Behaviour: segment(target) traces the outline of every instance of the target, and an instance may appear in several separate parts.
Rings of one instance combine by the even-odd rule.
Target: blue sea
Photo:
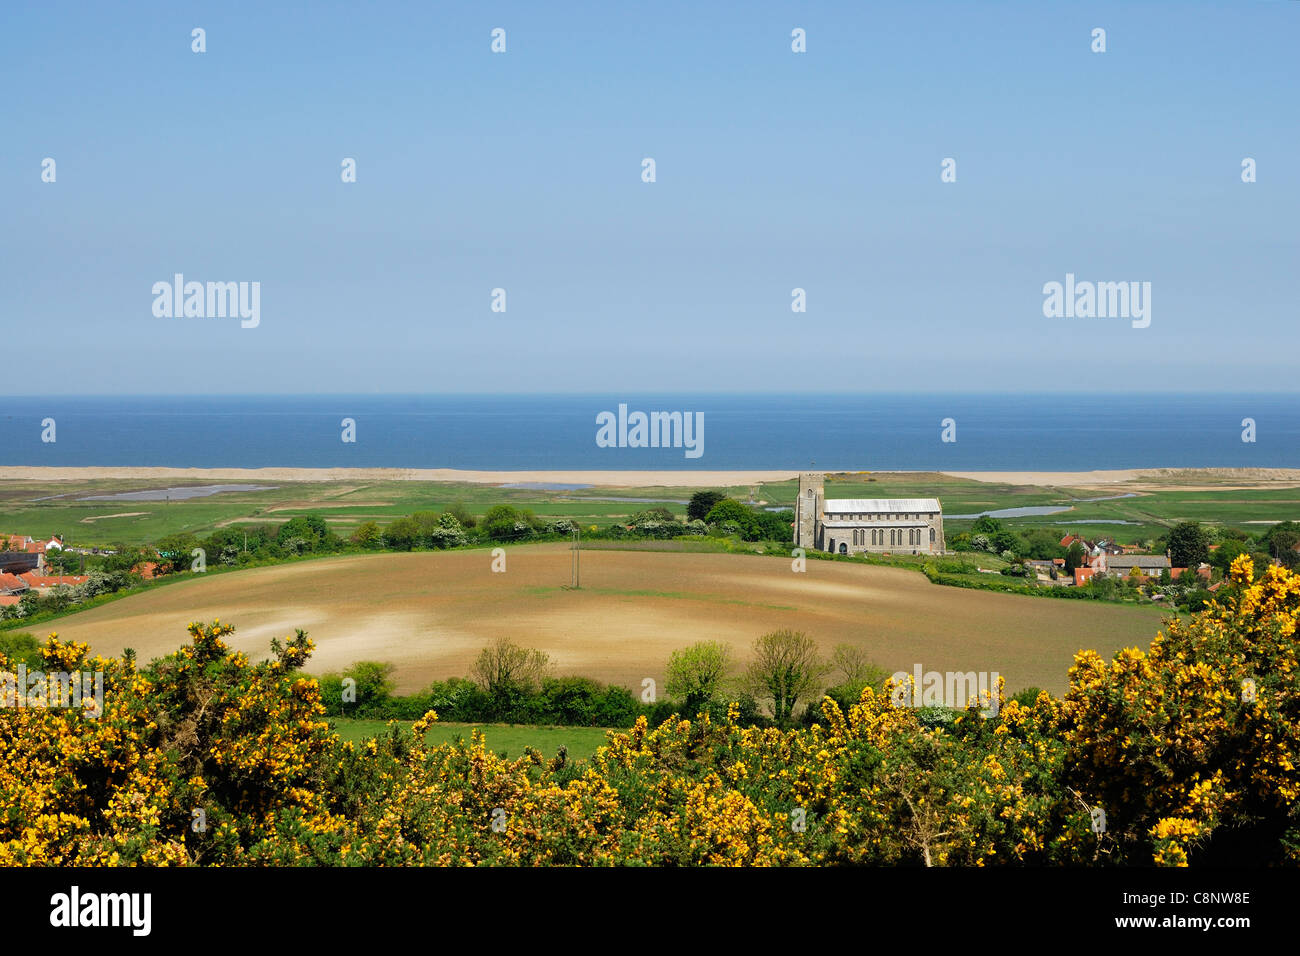
[[[345,467],[442,468],[497,470],[777,469],[858,470],[1080,470],[1146,467],[1300,467],[1300,395],[1080,395],[1039,395],[808,395],[388,395],[165,397],[21,397],[0,399],[0,466]],[[701,457],[688,459],[683,448],[598,447],[597,414],[617,413],[621,403],[631,411],[703,412],[704,428]],[[355,420],[355,443],[341,441],[344,418]],[[943,420],[954,419],[956,442],[942,442]],[[1243,442],[1243,418],[1255,420],[1256,441]],[[43,420],[55,419],[54,443],[42,441]]]

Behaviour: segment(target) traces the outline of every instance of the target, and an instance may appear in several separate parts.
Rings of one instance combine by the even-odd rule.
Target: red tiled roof
[[[19,576],[7,573],[0,573],[0,591],[9,590],[25,590],[29,587],[29,583]]]
[[[31,553],[45,553],[50,542],[57,542],[61,545],[63,538],[59,535],[53,535],[47,540],[35,539],[28,535],[20,534],[0,533],[0,551],[4,550]]]
[[[14,595],[0,595],[0,606],[11,606],[20,603],[22,597]]]
[[[71,586],[83,583],[88,580],[88,576],[68,575],[56,576],[37,575],[33,572],[28,572],[21,576],[33,587],[44,588],[56,586],[60,584]]]

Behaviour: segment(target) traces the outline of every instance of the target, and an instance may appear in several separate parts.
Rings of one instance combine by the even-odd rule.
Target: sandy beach
[[[1300,486],[1300,469],[1261,468],[1172,468],[1156,469],[1100,470],[1072,472],[943,472],[952,477],[988,482],[1045,487],[1096,488],[1111,488],[1122,485],[1125,491],[1161,490],[1170,491],[1218,491]]]
[[[740,486],[795,479],[795,472],[788,470],[708,471],[665,470],[657,471],[584,471],[580,470],[482,471],[447,469],[345,468],[258,468],[68,467],[0,466],[0,481],[14,480],[48,482],[103,480],[122,480],[158,482],[336,482],[396,481],[457,482],[497,485],[514,484],[563,484],[610,488]],[[1112,489],[1121,486],[1126,490],[1225,490],[1300,486],[1300,469],[1143,469],[1052,472],[991,471],[941,473],[956,478],[1023,486]]]

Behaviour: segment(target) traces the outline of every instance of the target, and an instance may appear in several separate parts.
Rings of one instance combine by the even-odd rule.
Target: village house
[[[1102,553],[1096,556],[1089,564],[1097,573],[1125,576],[1132,574],[1135,567],[1142,576],[1159,576],[1164,569],[1172,571],[1170,559],[1163,555],[1114,555]]]
[[[1207,582],[1212,579],[1212,568],[1209,564],[1202,562],[1198,566],[1193,573],[1199,578]],[[1177,580],[1181,575],[1189,570],[1188,568],[1173,568],[1171,572],[1171,579]]]
[[[7,574],[21,574],[33,570],[41,571],[45,570],[44,552],[12,552],[0,552],[0,573]]]
[[[45,555],[49,550],[63,550],[62,536],[55,536],[47,540],[36,539],[26,535],[0,533],[0,573],[19,574],[32,570],[43,571],[45,567]]]
[[[43,554],[49,550],[63,550],[62,537],[57,535],[47,540],[40,540],[24,535],[17,535],[0,533],[0,552],[15,552]]]
[[[59,587],[73,587],[85,583],[88,578],[84,575],[53,575],[46,573],[45,555],[52,550],[63,550],[62,537],[56,536],[47,540],[39,540],[26,535],[0,534],[0,570],[0,607],[17,606],[28,593],[45,594]]]
[[[1119,555],[1127,552],[1125,547],[1117,544],[1107,539],[1100,539],[1095,542],[1091,542],[1080,536],[1072,534],[1068,534],[1059,541],[1060,546],[1068,550],[1073,544],[1077,543],[1087,558],[1091,559],[1104,555]]]
[[[30,589],[30,583],[17,574],[0,571],[0,596],[8,596],[19,597]]]
[[[1023,563],[1028,567],[1033,569],[1038,580],[1053,581],[1053,573],[1063,568],[1064,559],[1026,559]]]
[[[32,589],[42,593],[60,586],[72,587],[85,583],[89,577],[85,575],[45,575],[35,571],[31,571],[18,576]]]

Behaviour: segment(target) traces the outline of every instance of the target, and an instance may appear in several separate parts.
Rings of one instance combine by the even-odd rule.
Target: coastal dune
[[[258,468],[81,467],[0,466],[0,481],[87,481],[92,480],[280,482],[356,482],[389,481],[453,482],[496,485],[511,484],[570,484],[606,488],[685,487],[730,487],[796,479],[794,470],[561,470],[492,471],[448,469],[262,467]],[[1156,468],[1059,472],[985,471],[940,472],[948,477],[993,483],[1044,487],[1105,488],[1124,486],[1130,490],[1223,490],[1300,486],[1300,469],[1264,468]]]

